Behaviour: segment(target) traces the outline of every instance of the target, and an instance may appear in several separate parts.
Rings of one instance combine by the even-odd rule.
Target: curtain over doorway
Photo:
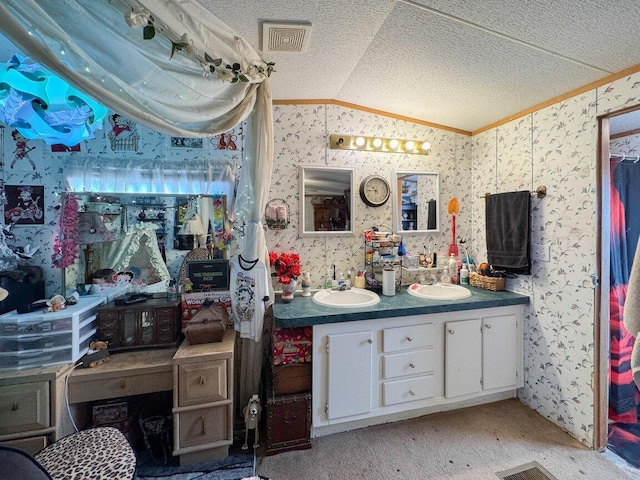
[[[608,447],[618,455],[634,466],[640,467],[640,392],[634,382],[630,364],[631,354],[635,339],[625,328],[623,324],[627,287],[640,232],[640,163],[626,161],[613,157],[611,161],[611,218],[610,230],[611,234],[609,307],[610,311],[610,354],[609,377],[609,410]]]

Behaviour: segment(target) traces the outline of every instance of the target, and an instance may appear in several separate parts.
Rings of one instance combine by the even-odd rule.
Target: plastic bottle
[[[457,261],[456,263],[455,255],[452,253],[449,258],[447,265],[448,274],[450,278],[450,282],[453,284],[457,284],[458,282],[457,273],[458,275]]]
[[[469,271],[466,263],[463,263],[462,266],[460,273],[460,284],[468,285],[469,283]]]

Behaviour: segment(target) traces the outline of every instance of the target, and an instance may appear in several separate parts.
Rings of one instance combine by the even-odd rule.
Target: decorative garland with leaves
[[[148,10],[140,7],[136,8],[132,7],[131,11],[124,14],[125,22],[132,28],[143,27],[143,39],[151,40],[159,33],[165,36],[171,43],[171,59],[178,50],[186,53],[196,58],[202,66],[204,76],[213,76],[218,79],[232,83],[258,81],[268,78],[274,70],[275,62],[266,62],[262,65],[252,65],[243,70],[241,64],[236,62],[223,65],[222,58],[214,58],[207,52],[201,54],[193,47],[187,33],[183,34],[177,41],[171,38],[167,32],[154,18]]]

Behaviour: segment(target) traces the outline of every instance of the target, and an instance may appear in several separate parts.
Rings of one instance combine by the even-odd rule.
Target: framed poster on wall
[[[44,225],[44,220],[43,208],[44,202],[44,185],[5,185],[5,191],[7,200],[4,213],[6,223],[22,225]]]

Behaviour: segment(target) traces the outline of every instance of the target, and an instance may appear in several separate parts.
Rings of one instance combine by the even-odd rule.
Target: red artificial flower
[[[301,275],[300,258],[298,254],[294,253],[283,253],[279,255],[274,252],[270,252],[269,257],[270,265],[275,269],[275,273],[272,275],[278,277],[278,282],[284,284],[289,284],[293,280],[297,280],[297,277]]]

